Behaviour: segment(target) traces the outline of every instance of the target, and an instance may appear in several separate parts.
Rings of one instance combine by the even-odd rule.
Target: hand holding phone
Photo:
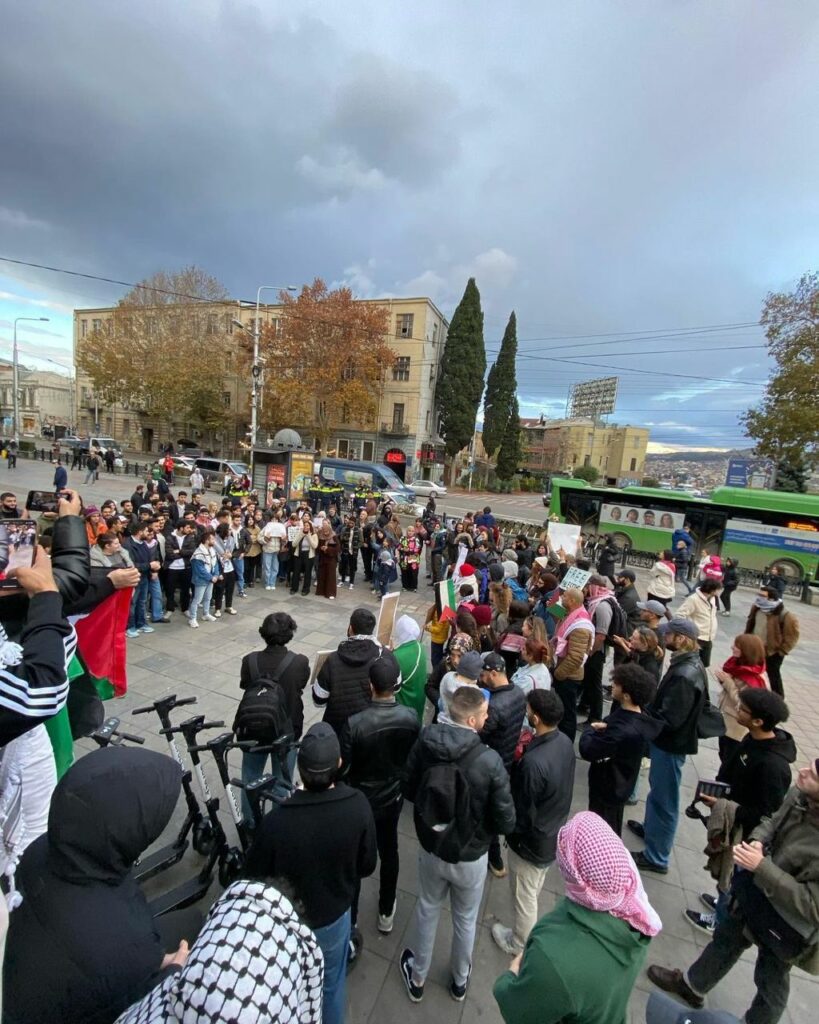
[[[50,557],[42,546],[37,546],[35,556],[32,564],[28,566],[19,566],[10,570],[9,576],[15,579],[21,588],[31,597],[38,593],[49,592],[57,592],[58,589],[53,575]]]

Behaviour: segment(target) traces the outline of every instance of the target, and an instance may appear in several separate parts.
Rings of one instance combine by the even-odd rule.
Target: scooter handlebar
[[[142,708],[133,709],[131,713],[134,715],[146,714],[156,710],[164,704],[167,704],[167,709],[170,710],[175,707],[186,705],[195,704],[199,698],[192,696],[178,699],[175,697],[170,697],[162,698],[150,705]]]
[[[159,730],[160,735],[166,736],[184,732],[188,728],[185,722],[183,724],[164,729]],[[224,721],[212,721],[208,722],[204,722],[197,726],[196,731],[197,732],[207,729],[224,727]]]
[[[143,737],[116,730],[114,734],[126,741],[137,744],[142,745],[145,743],[145,738]]]

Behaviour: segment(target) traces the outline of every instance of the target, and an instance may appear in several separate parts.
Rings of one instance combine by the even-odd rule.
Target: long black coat
[[[170,757],[148,750],[110,746],[85,755],[71,767],[56,788],[52,799],[47,833],[35,840],[23,855],[15,877],[24,901],[10,916],[3,976],[4,998],[3,1024],[109,1024],[165,977],[161,965],[165,953],[146,900],[130,869],[136,859],[160,834],[170,818],[181,790],[181,769]]]

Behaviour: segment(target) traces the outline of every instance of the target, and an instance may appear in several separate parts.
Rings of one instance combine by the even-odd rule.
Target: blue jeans
[[[349,908],[337,920],[328,925],[313,930],[324,957],[323,1007],[322,1012],[322,1024],[343,1024],[346,1005],[346,975],[349,943],[351,931],[351,912]]]
[[[127,629],[140,629],[146,625],[146,615],[145,613],[146,601],[149,590],[149,577],[141,574],[139,582],[133,592],[129,615],[128,625]]]
[[[188,613],[189,618],[195,621],[197,616],[197,609],[201,602],[203,615],[209,614],[209,611],[213,588],[213,581],[206,584],[195,584],[193,596]]]
[[[279,568],[279,557],[277,552],[262,552],[262,575],[265,586],[275,587]]]
[[[270,773],[288,786],[292,787],[296,763],[297,751],[293,748],[287,752],[283,760],[278,754],[257,753],[251,750],[243,751],[241,776],[242,782],[246,784],[261,777],[265,774],[268,757],[272,758]],[[252,824],[252,813],[249,802],[243,789],[242,794],[242,810],[245,821]]]
[[[245,589],[245,580],[244,557],[234,557],[233,564],[236,579],[235,580],[237,588],[240,595],[244,593]]]
[[[650,755],[651,765],[649,775],[650,792],[647,799],[644,825],[645,831],[645,857],[656,865],[667,867],[674,841],[679,815],[679,796],[682,768],[685,761],[685,754],[669,754],[650,743]]]
[[[162,597],[162,590],[159,578],[149,578],[149,588],[151,611],[151,617],[154,622],[161,620],[164,613]]]

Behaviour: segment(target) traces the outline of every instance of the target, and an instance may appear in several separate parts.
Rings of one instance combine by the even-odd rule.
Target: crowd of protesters
[[[415,522],[402,525],[390,504],[369,499],[349,514],[274,495],[264,508],[253,493],[225,495],[218,503],[153,480],[123,501],[85,507],[68,491],[31,568],[18,570],[19,591],[4,600],[0,714],[0,820],[9,925],[5,952],[3,1021],[157,1022],[254,1020],[343,1022],[347,975],[361,955],[360,883],[380,865],[375,928],[384,935],[395,928],[400,872],[398,823],[404,801],[410,801],[419,845],[416,901],[397,967],[411,1002],[423,1001],[441,911],[449,898],[452,921],[448,992],[456,1002],[466,999],[486,875],[509,879],[508,909],[490,935],[512,962],[493,986],[504,1020],[620,1023],[660,925],[639,875],[668,873],[678,821],[683,766],[703,735],[720,735],[720,796],[701,795],[716,894],[702,894],[708,913],[680,909],[711,941],[688,970],[650,966],[650,980],[694,1008],[753,944],[758,964],[747,1024],[776,1024],[786,1007],[792,966],[819,972],[819,760],[802,768],[791,786],[795,750],[782,691],[781,662],[798,641],[798,621],[770,580],[759,592],[744,631],[714,678],[722,693],[718,708],[708,703],[708,672],[725,572],[713,555],[702,558],[697,585],[675,610],[676,543],[659,553],[645,600],[610,544],[567,552],[543,538],[503,537],[489,509],[446,523],[431,502]],[[193,628],[228,614],[253,586],[336,599],[339,586],[355,587],[360,552],[363,578],[379,600],[399,578],[405,592],[449,579],[454,600],[432,599],[423,625],[403,614],[387,647],[377,639],[375,609],[356,607],[343,640],[312,678],[308,658],[288,649],[297,632],[298,601],[265,615],[259,631],[265,647],[243,659],[238,694],[274,679],[293,743],[279,755],[245,751],[241,777],[247,783],[269,769],[291,793],[256,823],[243,808],[253,838],[242,878],[221,893],[204,920],[197,908],[155,919],[129,868],[167,826],[181,790],[181,769],[165,755],[117,746],[85,754],[57,780],[43,770],[44,722],[71,702],[75,634],[67,619],[118,589],[132,588],[128,637],[171,624],[178,609]],[[625,806],[635,804],[643,759],[650,760],[645,820],[627,822],[646,847],[632,856],[620,840]],[[578,756],[589,763],[588,809],[570,818]],[[566,895],[541,916],[539,897],[556,862]],[[323,720],[304,731],[305,697],[322,711]],[[572,568],[586,576],[582,588],[560,585]],[[19,513],[3,494],[3,517]]]

